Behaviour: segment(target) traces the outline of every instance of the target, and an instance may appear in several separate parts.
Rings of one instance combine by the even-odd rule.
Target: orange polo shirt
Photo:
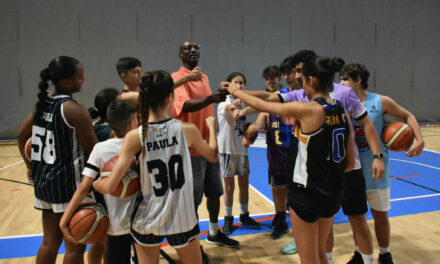
[[[189,100],[203,98],[212,94],[207,75],[203,73],[201,80],[193,82],[188,82],[176,88],[174,92],[174,100],[172,108],[172,114],[173,118],[181,120],[183,122],[189,122],[195,124],[198,128],[203,138],[209,143],[209,130],[206,124],[206,118],[210,116],[214,116],[214,106],[211,104],[195,112],[184,113],[182,110],[185,102]],[[178,79],[190,73],[190,70],[182,66],[179,70],[171,75],[174,80]],[[190,152],[191,156],[201,156],[198,152],[191,148]]]

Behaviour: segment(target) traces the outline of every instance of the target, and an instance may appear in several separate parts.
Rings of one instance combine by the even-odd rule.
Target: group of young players
[[[231,247],[239,247],[239,242],[224,235],[233,232],[232,200],[236,174],[239,182],[240,224],[259,229],[260,224],[249,216],[248,205],[249,165],[246,148],[253,142],[255,133],[264,126],[267,134],[269,178],[274,197],[276,215],[272,224],[272,239],[278,239],[288,232],[286,217],[286,200],[289,206],[294,240],[281,251],[286,254],[299,252],[301,263],[331,263],[333,215],[342,207],[349,217],[357,247],[351,263],[375,263],[371,235],[366,222],[367,198],[375,220],[375,229],[380,249],[379,262],[392,263],[389,247],[390,231],[387,212],[389,208],[389,170],[386,150],[377,136],[384,124],[383,113],[389,113],[405,120],[415,133],[416,143],[407,154],[411,156],[420,155],[424,145],[415,117],[388,97],[367,92],[368,72],[364,66],[356,64],[344,66],[345,62],[339,58],[318,57],[313,51],[301,51],[281,62],[281,70],[289,87],[276,92],[281,75],[274,67],[263,72],[271,91],[245,91],[246,77],[240,72],[231,73],[219,89],[212,94],[208,78],[198,66],[200,46],[193,41],[185,41],[180,46],[178,55],[184,65],[172,75],[164,71],[142,72],[140,60],[128,57],[119,59],[116,69],[124,84],[123,92],[106,88],[94,98],[99,120],[93,123],[89,112],[72,98],[73,94],[80,91],[84,78],[83,66],[74,58],[64,56],[56,57],[40,74],[38,101],[18,132],[18,145],[23,157],[26,139],[32,136],[32,161],[25,160],[35,188],[35,208],[42,210],[43,241],[37,256],[37,263],[54,263],[63,238],[66,248],[64,263],[82,263],[85,246],[77,243],[67,228],[68,222],[81,202],[93,199],[106,205],[111,222],[106,240],[92,245],[88,255],[88,263],[130,263],[134,258],[140,263],[158,263],[161,244],[164,238],[174,247],[183,263],[208,263],[209,259],[200,246],[197,210],[205,193],[209,215],[209,230],[206,242]],[[109,195],[127,173],[137,173],[129,169],[133,159],[139,160],[141,189],[130,197],[119,198]],[[106,162],[114,156],[120,156],[109,177],[98,177]],[[218,227],[220,199],[223,194],[222,175],[224,181],[225,224],[221,232]],[[352,119],[356,129],[363,129],[366,138],[357,138],[356,143],[364,143],[359,150],[354,143]],[[256,111],[263,112],[252,125],[246,127],[245,116]],[[218,102],[219,134],[217,141],[213,104]],[[335,72],[340,72],[341,83],[350,87],[333,83]],[[55,89],[49,92],[49,80]]]

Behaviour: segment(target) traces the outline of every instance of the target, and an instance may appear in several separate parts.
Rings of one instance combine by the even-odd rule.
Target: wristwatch
[[[380,160],[383,160],[384,156],[382,153],[378,153],[373,155],[373,159],[377,159],[376,158]]]

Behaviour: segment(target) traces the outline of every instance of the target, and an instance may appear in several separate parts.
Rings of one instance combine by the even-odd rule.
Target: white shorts
[[[391,206],[390,205],[390,188],[385,188],[387,189],[376,189],[368,190],[366,191],[367,195],[368,204],[369,204],[371,208],[377,211],[389,211]]]
[[[63,213],[66,209],[69,203],[57,203],[51,204],[53,203],[48,203],[39,199],[36,196],[34,202],[34,206],[36,209],[43,210],[51,210],[55,213]],[[89,194],[84,198],[83,202],[94,202],[95,200],[93,199],[91,194]]]
[[[219,159],[221,174],[224,177],[233,177],[237,175],[240,176],[244,175],[248,175],[250,173],[249,166],[248,156],[246,155],[223,154],[219,154]]]

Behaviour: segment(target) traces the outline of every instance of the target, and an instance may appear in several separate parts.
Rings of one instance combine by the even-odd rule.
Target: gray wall
[[[286,57],[301,49],[313,49],[322,55],[342,56],[347,62],[361,62],[368,66],[372,75],[370,81],[371,90],[390,96],[414,113],[421,122],[440,121],[440,113],[437,109],[440,99],[437,78],[440,59],[440,16],[440,2],[433,0],[410,1],[406,0],[375,1],[371,0],[245,0],[201,1],[91,0],[87,1],[47,0],[19,0],[11,1],[1,0],[0,5],[0,23],[3,27],[0,36],[0,139],[15,138],[19,125],[32,108],[38,91],[39,73],[56,55],[67,55],[75,57],[84,64],[86,79],[82,92],[73,97],[83,104],[91,107],[95,93],[107,86],[121,88],[122,84],[116,73],[115,64],[118,58],[125,56],[135,56],[143,62],[143,70],[162,69],[172,72],[178,69],[181,64],[177,57],[178,46],[183,40],[193,39],[201,45],[200,67],[210,78],[212,90],[232,71],[243,71],[248,79],[248,89],[261,89],[265,86],[260,74],[264,67],[271,64],[278,64]]]

